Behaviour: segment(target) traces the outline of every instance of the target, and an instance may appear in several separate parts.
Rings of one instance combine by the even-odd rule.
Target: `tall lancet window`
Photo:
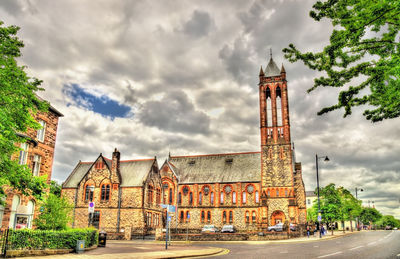
[[[279,86],[276,89],[276,98],[277,114],[277,126],[281,126],[283,125],[282,118],[282,111],[281,106],[282,108],[281,101],[281,90]]]
[[[266,92],[266,98],[267,114],[267,127],[272,127],[272,108],[271,95],[271,91],[270,91],[269,87],[267,87]]]

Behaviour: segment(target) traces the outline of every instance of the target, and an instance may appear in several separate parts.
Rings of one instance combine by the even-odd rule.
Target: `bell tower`
[[[262,225],[274,225],[279,222],[286,223],[298,223],[298,208],[296,200],[296,191],[293,171],[294,171],[293,151],[291,143],[290,128],[288,93],[287,89],[286,72],[283,66],[279,69],[272,57],[272,51],[269,62],[265,70],[261,67],[259,75],[260,130],[261,136],[261,166],[262,208]]]

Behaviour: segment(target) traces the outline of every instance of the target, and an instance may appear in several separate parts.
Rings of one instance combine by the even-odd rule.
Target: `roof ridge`
[[[140,159],[126,160],[120,160],[121,163],[125,162],[129,162],[142,161],[148,161],[155,160],[155,158],[147,158],[145,159]]]
[[[250,152],[245,152],[229,153],[225,153],[209,154],[196,155],[180,156],[171,156],[171,158],[181,158],[188,157],[186,158],[194,157],[192,158],[197,157],[214,156],[233,155],[248,154],[252,154],[261,153],[261,151],[248,151]]]

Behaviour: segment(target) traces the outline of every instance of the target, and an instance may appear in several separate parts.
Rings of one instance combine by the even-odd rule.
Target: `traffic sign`
[[[169,215],[167,220],[170,222],[171,220],[171,215],[170,217]]]
[[[89,205],[88,209],[89,213],[94,213],[95,205],[95,203],[94,202],[90,202]]]
[[[321,215],[318,215],[318,221],[321,222],[322,220],[322,219]]]
[[[190,214],[187,214],[187,219],[191,218],[190,217]]]

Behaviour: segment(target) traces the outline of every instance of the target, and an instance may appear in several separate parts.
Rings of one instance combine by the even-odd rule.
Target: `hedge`
[[[72,229],[59,231],[51,230],[40,230],[25,229],[21,230],[10,230],[8,239],[7,250],[32,250],[55,249],[74,249],[76,246],[78,240],[85,240],[85,247],[90,247],[98,244],[98,231],[94,229]]]

